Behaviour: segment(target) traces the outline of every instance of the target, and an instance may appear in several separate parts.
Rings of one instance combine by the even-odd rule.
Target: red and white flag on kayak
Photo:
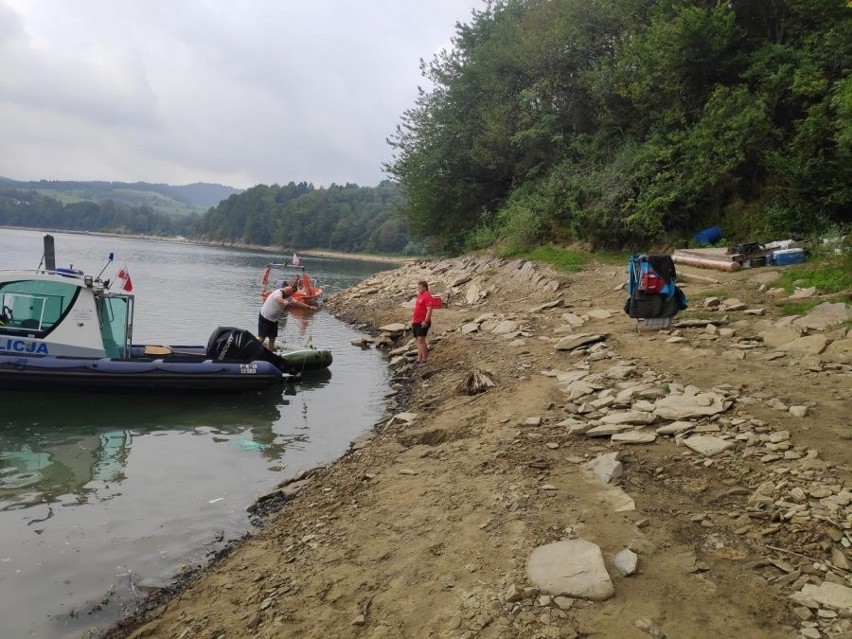
[[[126,266],[122,266],[119,270],[115,278],[121,282],[121,289],[126,292],[131,292],[133,288],[132,281]]]
[[[295,266],[299,266],[300,264],[300,260],[297,255],[298,254],[294,253],[292,261],[292,265]]]

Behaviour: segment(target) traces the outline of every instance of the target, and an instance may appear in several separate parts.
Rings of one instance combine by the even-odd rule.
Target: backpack
[[[628,299],[623,310],[632,318],[654,318],[671,317],[688,307],[686,297],[676,284],[677,279],[675,267],[671,257],[667,255],[657,255],[635,254],[629,258],[627,267],[628,277],[627,285]]]

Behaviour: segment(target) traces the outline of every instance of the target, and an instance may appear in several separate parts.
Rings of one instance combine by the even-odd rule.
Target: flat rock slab
[[[818,355],[824,351],[828,344],[828,340],[824,335],[816,334],[795,339],[789,343],[780,345],[775,348],[780,351],[797,353],[807,355]]]
[[[592,542],[582,539],[574,539],[561,541],[538,547],[532,553],[527,563],[527,573],[529,580],[544,593],[554,596],[566,596],[587,599],[594,601],[603,601],[614,595],[614,588],[606,568],[600,548]]]
[[[601,424],[650,424],[655,421],[656,415],[647,412],[631,411],[616,412],[610,413],[600,419]]]
[[[663,419],[682,420],[693,417],[710,416],[723,412],[726,408],[721,396],[714,393],[706,393],[694,395],[671,395],[656,400],[654,413]]]
[[[407,325],[400,323],[392,323],[379,328],[380,331],[390,333],[400,333],[405,331]]]
[[[683,440],[683,444],[692,450],[707,457],[714,456],[734,446],[734,442],[726,440],[710,435],[696,435]]]
[[[562,338],[554,347],[557,350],[571,350],[590,344],[602,341],[606,339],[605,335],[586,333],[581,333]]]
[[[852,306],[842,302],[835,303],[825,302],[813,308],[805,317],[794,320],[792,324],[799,327],[817,330],[824,330],[831,327],[844,324],[852,319]]]
[[[586,431],[586,435],[590,437],[608,437],[620,432],[634,429],[634,424],[606,424],[597,426]]]
[[[846,338],[848,339],[836,340],[830,344],[822,354],[827,359],[835,362],[848,364],[852,363],[852,338]]]
[[[630,431],[628,432],[617,433],[611,436],[611,442],[627,444],[649,444],[655,442],[657,435],[654,433],[647,433],[636,431]]]
[[[686,421],[676,421],[659,427],[654,431],[660,435],[674,435],[682,433],[692,429],[696,426],[696,422]]]
[[[518,330],[520,324],[516,321],[508,320],[503,320],[494,327],[491,332],[498,334],[505,334],[512,333]]]
[[[799,592],[790,595],[790,599],[809,607],[826,607],[837,611],[845,616],[852,614],[852,588],[830,582],[824,582],[818,586],[811,584],[805,584]]]

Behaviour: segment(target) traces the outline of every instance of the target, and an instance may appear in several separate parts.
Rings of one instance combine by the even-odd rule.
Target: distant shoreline
[[[161,241],[228,248],[256,250],[281,255],[285,257],[294,253],[299,256],[377,262],[393,264],[402,264],[414,261],[421,258],[390,257],[382,255],[340,252],[336,251],[317,249],[298,250],[292,249],[283,249],[278,247],[248,244],[236,242],[235,243],[193,240],[182,236],[158,236],[134,234],[126,234],[97,231],[84,231],[61,229],[51,229],[0,225],[0,229],[23,230],[47,233],[63,233],[75,235],[94,235],[98,236]]]

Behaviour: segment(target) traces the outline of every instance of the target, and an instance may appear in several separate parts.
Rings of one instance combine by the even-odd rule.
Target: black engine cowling
[[[296,370],[284,359],[266,348],[256,337],[246,330],[233,327],[218,327],[210,336],[207,346],[207,357],[215,361],[230,362],[236,362],[267,361],[271,363],[284,373],[292,373]]]

